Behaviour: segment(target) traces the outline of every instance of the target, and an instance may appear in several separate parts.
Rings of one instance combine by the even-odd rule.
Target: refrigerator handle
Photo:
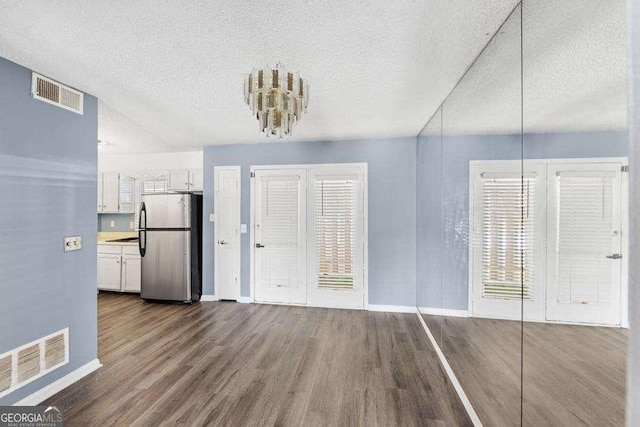
[[[146,206],[144,202],[142,202],[141,205],[139,219],[139,225],[138,229],[139,237],[138,235],[139,250],[141,257],[144,257],[146,252],[146,211]],[[144,218],[144,227],[143,224],[143,216]]]
[[[139,244],[139,250],[141,257],[144,257],[146,252],[146,231],[144,230],[139,230],[138,242]]]
[[[141,203],[140,211],[138,229],[141,230],[146,229],[146,224],[147,220],[146,213],[146,206],[144,202]],[[144,219],[144,226],[143,223],[143,217]]]

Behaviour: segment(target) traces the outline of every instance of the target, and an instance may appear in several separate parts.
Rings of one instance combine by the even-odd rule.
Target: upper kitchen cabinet
[[[98,202],[97,209],[98,213],[133,213],[135,209],[134,202],[134,196],[135,178],[128,176],[124,176],[116,172],[111,172],[107,173],[100,173],[98,176]]]
[[[203,170],[193,170],[191,171],[190,172],[190,176],[191,190],[194,191],[203,191]]]
[[[115,213],[119,212],[119,193],[120,177],[119,173],[115,172],[113,173],[105,173],[99,174],[98,185],[98,213]]]
[[[199,169],[197,170],[188,170],[172,171],[168,172],[168,190],[181,192],[192,191],[203,191],[203,171]]]

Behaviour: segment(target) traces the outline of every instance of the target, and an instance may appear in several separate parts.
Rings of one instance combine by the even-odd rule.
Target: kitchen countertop
[[[135,232],[98,232],[97,243],[100,245],[130,246],[138,246],[138,241],[120,242],[112,242],[108,240],[112,240],[132,237],[136,237],[139,235]]]

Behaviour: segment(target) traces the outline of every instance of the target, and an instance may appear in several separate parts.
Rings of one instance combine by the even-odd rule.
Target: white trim
[[[201,295],[200,301],[203,302],[211,302],[218,301],[217,297],[214,295]]]
[[[429,315],[433,315],[453,317],[461,317],[466,318],[470,317],[469,311],[467,310],[448,309],[444,308],[430,307],[418,307],[418,312],[422,314]]]
[[[377,312],[403,313],[416,313],[416,306],[386,305],[368,304],[366,308],[368,311]]]
[[[250,297],[240,296],[238,300],[239,303],[253,303],[254,301],[252,297]]]
[[[480,419],[463,389],[442,351],[422,316],[418,313],[416,314],[437,354],[440,361],[452,384],[468,414],[474,426],[482,426]]]
[[[219,217],[219,211],[220,204],[218,198],[219,194],[218,181],[218,173],[225,171],[237,172],[237,201],[236,236],[237,242],[235,254],[237,282],[236,289],[236,295],[239,299],[241,292],[241,271],[242,273],[241,245],[242,235],[240,234],[242,205],[241,207],[242,193],[242,175],[241,166],[216,166],[214,170],[214,241],[213,239],[214,248],[218,240],[218,227],[215,225]],[[217,278],[220,270],[218,267],[217,251],[214,249],[214,292],[219,291],[216,287]]]
[[[14,406],[35,406],[86,376],[103,366],[97,358],[73,371],[50,384],[18,401],[12,405]]]

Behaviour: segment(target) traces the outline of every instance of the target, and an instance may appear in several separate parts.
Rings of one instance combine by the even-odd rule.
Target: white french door
[[[216,220],[214,229],[215,251],[214,265],[215,277],[215,290],[218,299],[229,300],[238,300],[240,296],[240,237],[239,233],[240,223],[240,166],[214,167],[214,189]]]
[[[622,254],[621,249],[621,163],[588,163],[582,164],[549,164],[547,176],[549,212],[548,216],[547,289],[547,320],[608,324],[620,324]]]
[[[254,169],[252,205],[253,255],[254,299],[258,302],[270,302],[339,308],[363,309],[365,304],[365,211],[366,165],[361,164],[307,165],[281,169],[267,166]]]
[[[307,304],[306,269],[306,217],[307,211],[306,207],[307,173],[306,169],[284,169],[282,170],[259,170],[255,172],[254,183],[254,249],[254,266],[255,300],[259,302],[270,302],[294,304]]]
[[[308,301],[310,305],[327,307],[364,309],[364,168],[356,166],[328,165],[309,168],[309,202],[308,214],[309,224]]]

